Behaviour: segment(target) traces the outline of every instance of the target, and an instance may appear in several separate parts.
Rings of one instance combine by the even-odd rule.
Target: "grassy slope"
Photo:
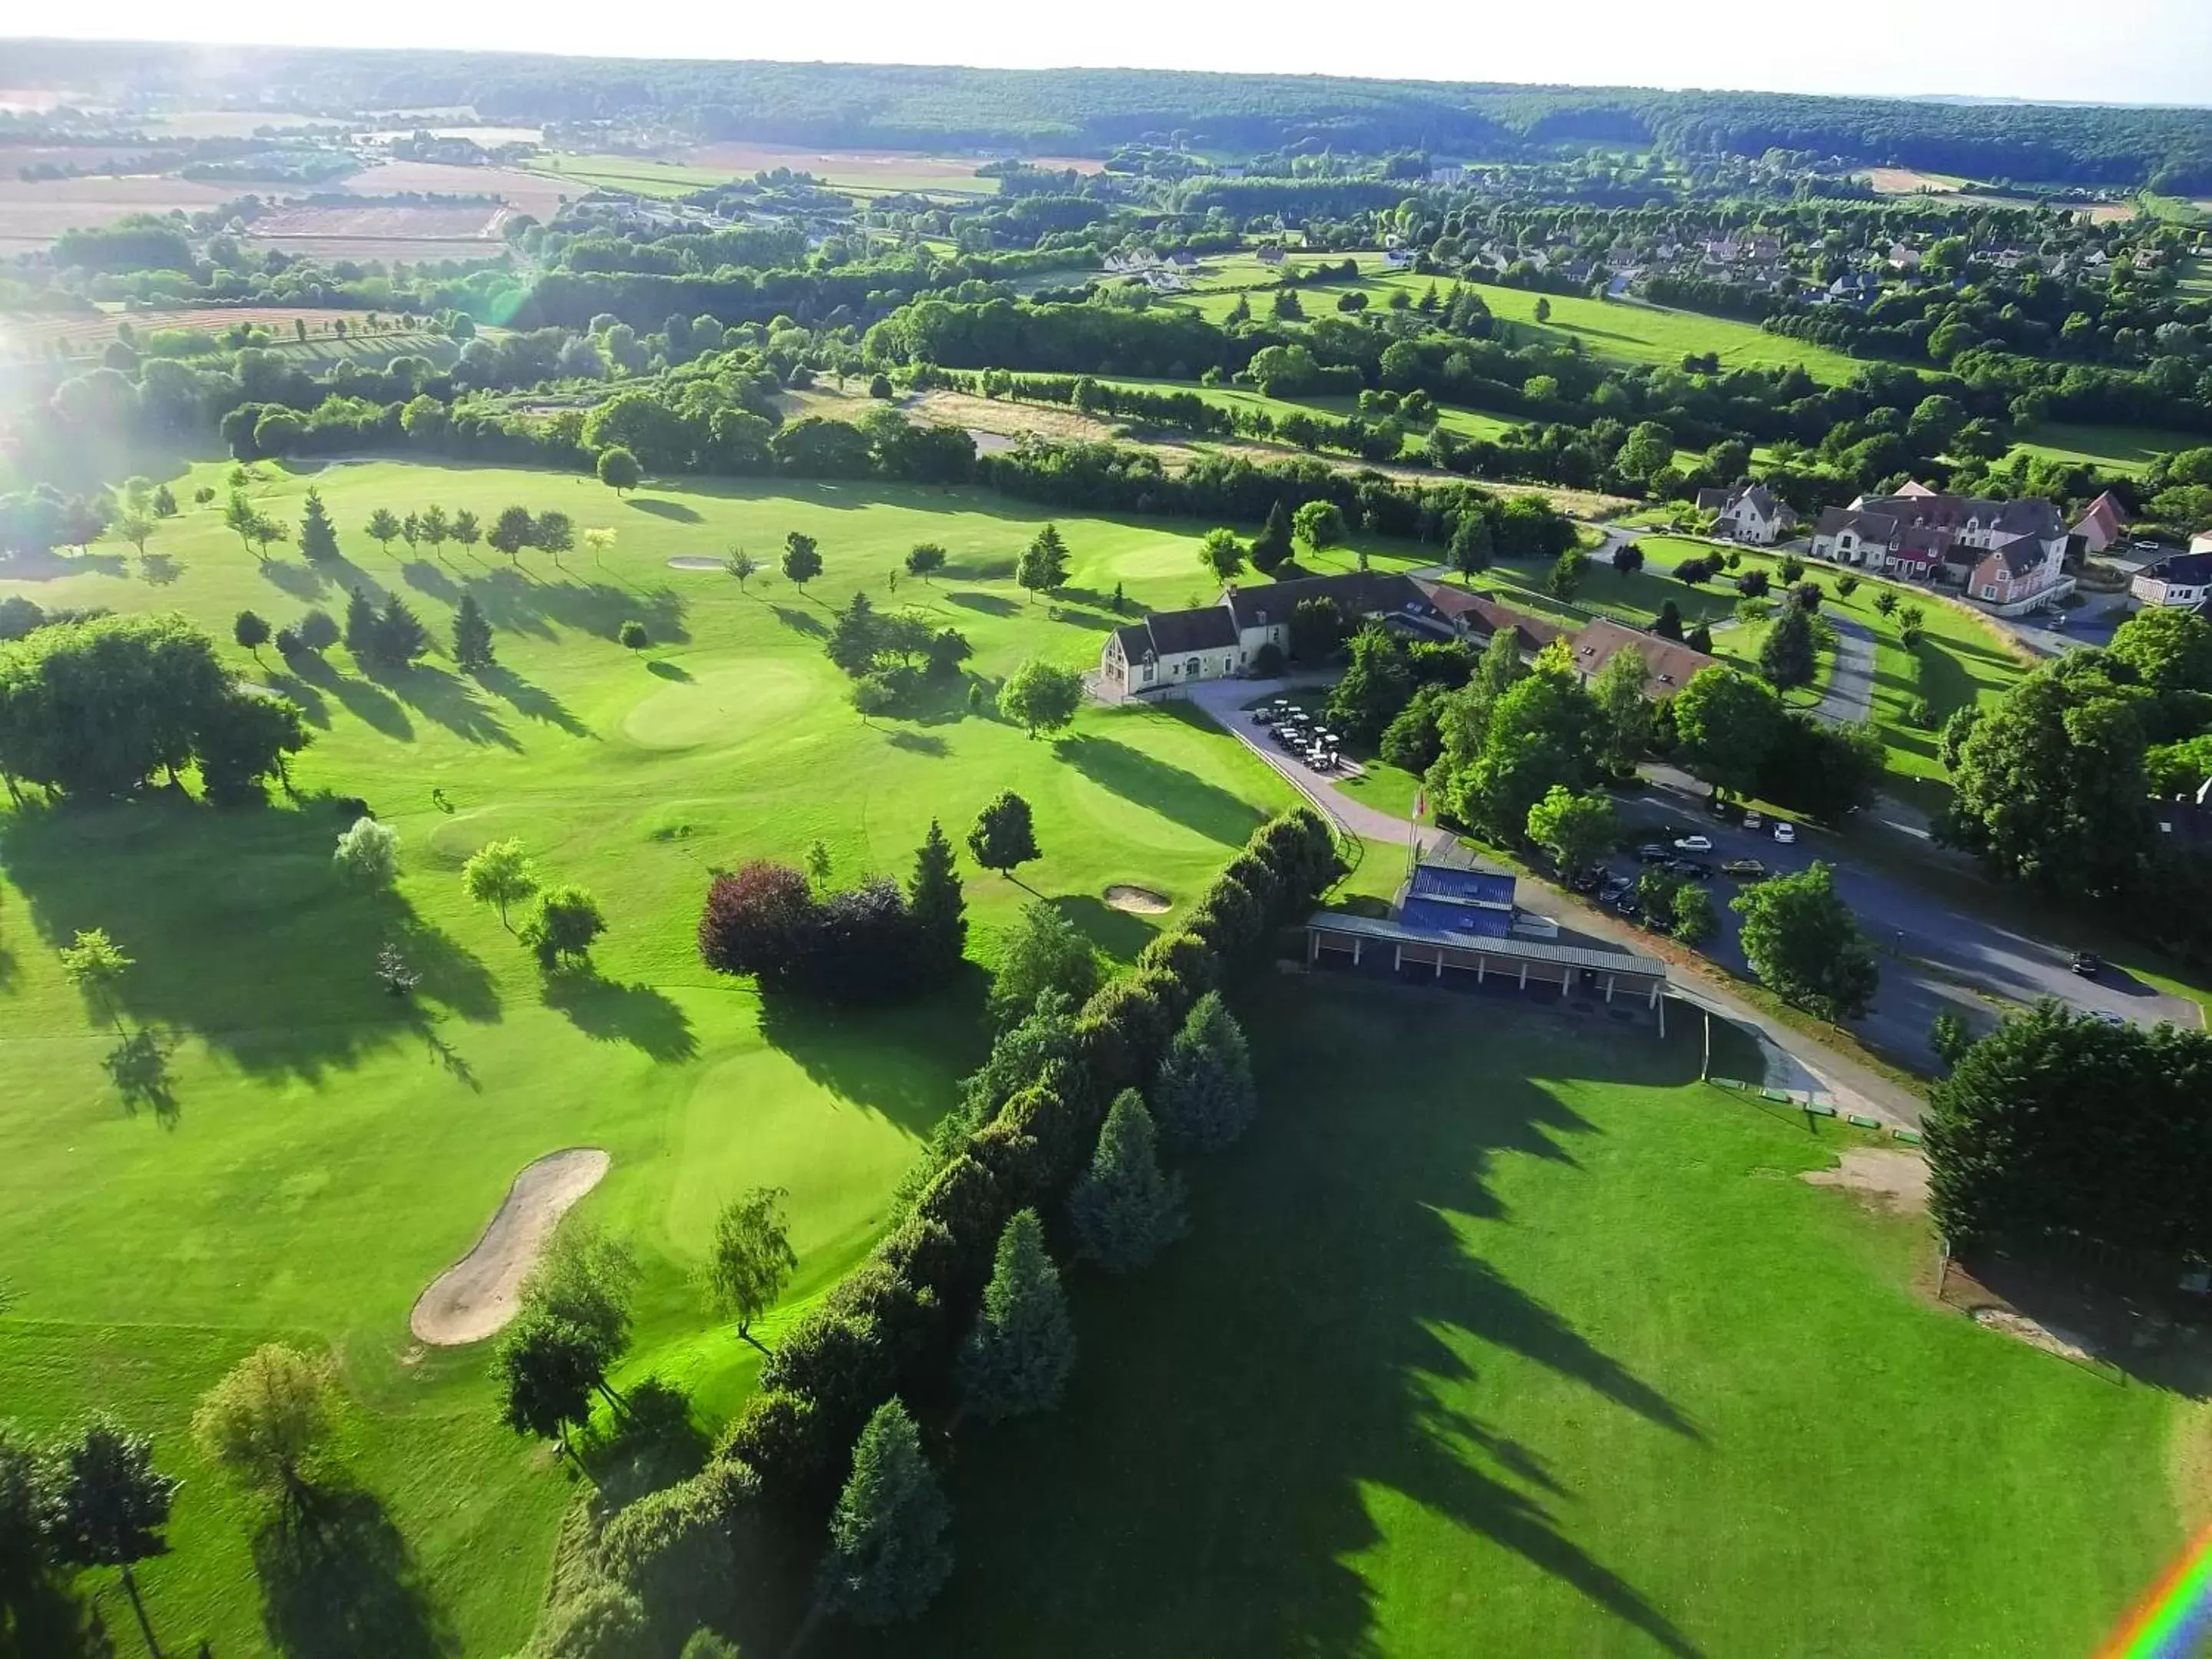
[[[2160,454],[2206,445],[2206,435],[2174,429],[2127,426],[2099,426],[2051,422],[2034,427],[2029,438],[2014,445],[2013,452],[2061,460],[2084,462],[2107,471],[2141,473]]]
[[[1930,1260],[1925,1230],[1794,1179],[1827,1163],[1842,1139],[1696,1085],[1697,1034],[1678,1024],[1671,1048],[1608,1026],[1571,1030],[1545,1016],[1331,980],[1255,986],[1249,1018],[1266,1104],[1250,1140],[1194,1171],[1192,1235],[1145,1276],[1075,1283],[1081,1354],[1068,1401],[1056,1416],[963,1439],[949,1474],[960,1565],[940,1609],[888,1640],[833,1639],[830,1651],[855,1654],[1576,1654],[2077,1655],[2110,1626],[2184,1537],[2165,1476],[2173,1398],[2089,1374],[1930,1307],[1911,1287]]]
[[[1276,420],[1300,411],[1346,419],[1356,412],[1356,399],[1347,397],[1322,397],[1293,399],[1269,396],[1243,387],[1203,386],[1195,382],[1116,377],[1105,380],[1104,384],[1164,392],[1190,392],[1218,408],[1260,410]],[[1471,441],[1497,439],[1517,423],[1514,419],[1471,409],[1453,407],[1440,410],[1439,422],[1456,436]],[[1417,449],[1422,441],[1420,433],[1408,434],[1408,447]]]
[[[254,1343],[283,1334],[336,1347],[355,1403],[350,1463],[405,1540],[464,1653],[503,1653],[527,1631],[569,1483],[495,1425],[482,1350],[411,1353],[405,1317],[421,1287],[470,1244],[523,1163],[563,1145],[605,1146],[614,1170],[584,1211],[634,1240],[646,1260],[639,1342],[717,1407],[741,1394],[750,1364],[708,1322],[688,1279],[722,1198],[756,1181],[789,1187],[803,1297],[847,1264],[880,1224],[884,1194],[981,1047],[973,988],[892,1015],[787,1018],[765,1032],[754,996],[701,969],[690,941],[708,866],[828,842],[844,879],[872,869],[902,877],[933,813],[958,836],[990,794],[1012,786],[1033,801],[1046,858],[1022,872],[1118,956],[1133,954],[1156,925],[1105,908],[1099,890],[1120,879],[1188,896],[1286,790],[1230,739],[1169,714],[1089,712],[1057,748],[984,718],[862,723],[811,633],[856,585],[887,603],[884,574],[914,541],[942,541],[964,573],[898,591],[968,631],[991,676],[1034,652],[1088,662],[1109,617],[1076,595],[1053,622],[1005,576],[1036,520],[990,496],[951,492],[613,495],[568,476],[374,465],[329,467],[319,477],[352,563],[341,580],[400,589],[439,635],[465,581],[497,624],[501,668],[479,692],[433,660],[389,688],[362,678],[340,649],[301,695],[319,738],[294,769],[302,791],[363,794],[404,838],[404,879],[386,900],[341,893],[330,873],[331,808],[214,816],[195,808],[0,817],[0,1212],[9,1216],[6,1278],[22,1299],[0,1327],[0,1397],[40,1429],[97,1401],[147,1425],[186,1483],[168,1556],[143,1574],[167,1646],[246,1652],[258,1641],[246,1510],[191,1455],[184,1428],[196,1393]],[[46,603],[181,610],[222,636],[242,606],[289,623],[319,579],[293,552],[264,570],[201,509],[164,528],[154,546],[183,568],[173,584],[153,587],[104,555],[54,581],[0,584]],[[596,984],[550,995],[495,916],[463,901],[458,866],[483,840],[520,835],[550,875],[593,887],[611,919]],[[375,504],[494,511],[515,500],[620,527],[616,554],[507,572],[498,556],[387,557],[356,530]],[[112,1036],[60,978],[53,943],[97,923],[136,957],[125,1006],[171,1041],[174,1119],[126,1115],[99,1067]],[[1197,568],[1188,530],[1063,519],[1083,587],[1125,580],[1133,600],[1179,604]],[[670,570],[668,555],[776,545],[787,527],[818,535],[830,573],[809,598],[784,583]],[[1027,892],[971,872],[972,950],[988,959]],[[369,960],[392,937],[426,975],[416,1018],[381,996]],[[610,637],[632,615],[670,643],[635,656]],[[304,478],[265,489],[268,509],[295,517]]]

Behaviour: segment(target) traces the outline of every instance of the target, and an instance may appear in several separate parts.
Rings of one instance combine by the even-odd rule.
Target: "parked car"
[[[1772,827],[1773,838],[1777,843],[1786,845],[1794,845],[1797,838],[1796,827],[1791,823],[1784,821],[1777,821]]]
[[[1640,862],[1647,864],[1664,862],[1672,856],[1670,849],[1662,843],[1646,843],[1638,848],[1637,855]]]
[[[1765,865],[1757,859],[1736,859],[1725,861],[1721,867],[1723,874],[1740,880],[1754,882],[1762,879],[1767,872]]]
[[[2087,977],[2095,977],[2100,971],[2102,964],[2100,957],[2093,951],[2077,951],[2071,953],[2069,965],[2072,973]]]
[[[1710,853],[1713,848],[1713,842],[1705,836],[1694,834],[1677,838],[1673,844],[1674,851],[1684,853]]]
[[[1571,890],[1579,894],[1588,894],[1596,890],[1604,878],[1604,873],[1600,868],[1591,867],[1573,873],[1569,878],[1567,884]]]
[[[1759,832],[1764,826],[1765,821],[1762,815],[1757,811],[1746,811],[1741,822],[1742,828],[1749,831]]]
[[[1680,873],[1689,878],[1702,881],[1710,879],[1713,872],[1713,866],[1707,861],[1693,859],[1680,859],[1674,861],[1672,867]]]

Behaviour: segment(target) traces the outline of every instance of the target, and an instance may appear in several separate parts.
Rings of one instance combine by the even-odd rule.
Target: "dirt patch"
[[[490,238],[510,211],[503,206],[489,204],[397,205],[365,204],[359,206],[289,206],[256,218],[249,228],[255,240],[447,240]]]
[[[363,195],[392,195],[408,192],[448,196],[495,195],[519,210],[549,220],[564,199],[585,193],[588,185],[512,168],[414,161],[385,161],[343,179],[340,189]]]
[[[911,417],[926,422],[961,427],[973,433],[995,433],[1012,439],[1027,431],[1048,439],[1083,442],[1107,441],[1114,438],[1116,429],[1112,424],[1066,408],[1006,402],[936,388],[915,398],[905,405]]]
[[[561,1217],[599,1183],[611,1164],[609,1154],[597,1148],[571,1148],[544,1156],[526,1167],[516,1178],[491,1222],[470,1253],[434,1281],[415,1304],[409,1324],[417,1340],[434,1346],[455,1346],[477,1341],[494,1334],[515,1316],[522,1283],[550,1239]]]
[[[1114,884],[1104,889],[1103,897],[1108,906],[1127,913],[1149,915],[1164,914],[1172,908],[1172,900],[1151,890],[1129,884]]]
[[[1801,1177],[1809,1184],[1838,1188],[1869,1196],[1884,1207],[1904,1214],[1924,1212],[1928,1197],[1928,1172],[1925,1160],[1917,1153],[1895,1149],[1857,1147],[1844,1151],[1838,1169],[1808,1172]]]
[[[2176,1499],[2185,1522],[2193,1527],[2212,1521],[2212,1405],[2198,1401],[2178,1411],[2171,1444],[2169,1462]]]
[[[2079,1363],[2092,1363],[2099,1358],[2087,1338],[2072,1332],[2045,1325],[2025,1315],[2002,1308],[1986,1307],[1975,1310],[1972,1316],[1978,1325],[2017,1339],[2041,1351]]]

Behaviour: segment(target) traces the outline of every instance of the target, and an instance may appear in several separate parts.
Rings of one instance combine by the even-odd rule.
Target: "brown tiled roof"
[[[1534,651],[1571,631],[1563,626],[1515,609],[1484,595],[1444,583],[1417,580],[1415,585],[1441,615],[1454,622],[1462,622],[1470,631],[1492,635],[1504,627],[1518,629],[1525,648]]]
[[[1308,577],[1230,588],[1224,592],[1223,603],[1239,629],[1288,622],[1297,605],[1310,599],[1331,598],[1352,618],[1401,611],[1408,602],[1422,598],[1419,587],[1408,578],[1391,572],[1355,572],[1334,576]]]
[[[1717,663],[1717,659],[1677,641],[1602,619],[1591,623],[1572,636],[1573,659],[1578,672],[1593,677],[1615,655],[1624,649],[1633,650],[1643,658],[1650,676],[1649,690],[1656,697],[1669,697],[1680,690],[1696,672]]]

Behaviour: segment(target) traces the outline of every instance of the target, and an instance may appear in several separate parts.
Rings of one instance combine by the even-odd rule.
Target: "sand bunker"
[[[1165,896],[1146,888],[1125,884],[1115,884],[1105,888],[1103,896],[1105,902],[1112,908],[1127,912],[1141,915],[1158,915],[1171,909],[1171,901]]]
[[[597,1148],[572,1148],[550,1154],[530,1164],[516,1178],[491,1222],[470,1253],[433,1282],[416,1304],[409,1322],[414,1336],[428,1344],[452,1346],[477,1341],[494,1334],[514,1316],[523,1281],[550,1238],[561,1217],[599,1183],[611,1164],[609,1154]]]
[[[720,571],[725,568],[725,562],[710,556],[672,556],[665,561],[671,568],[690,571]]]
[[[1802,1178],[1814,1185],[1838,1187],[1871,1196],[1900,1211],[1914,1213],[1925,1208],[1928,1197],[1928,1171],[1925,1161],[1919,1154],[1894,1149],[1860,1147],[1845,1150],[1837,1170],[1808,1172]]]

